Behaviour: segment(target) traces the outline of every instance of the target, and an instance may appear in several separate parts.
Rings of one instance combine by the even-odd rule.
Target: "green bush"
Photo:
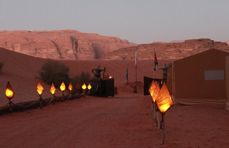
[[[69,75],[69,68],[63,63],[57,61],[53,61],[49,60],[42,66],[39,76],[42,81],[50,85],[53,83],[56,85],[54,86],[59,86],[63,80],[66,83],[64,84],[68,84],[70,80]]]

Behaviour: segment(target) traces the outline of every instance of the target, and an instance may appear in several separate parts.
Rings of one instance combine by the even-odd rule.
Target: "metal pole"
[[[42,102],[43,100],[41,95],[39,95],[39,104],[40,110],[42,107]]]
[[[55,94],[53,94],[53,98],[51,102],[54,104],[56,103],[56,98]]]
[[[136,75],[135,80],[135,84],[134,93],[137,93],[137,64],[135,64],[135,77]]]
[[[165,135],[166,137],[165,132],[165,124],[164,117],[164,113],[160,114],[162,115],[161,123],[162,137],[162,144],[166,143],[165,142]]]
[[[12,111],[12,104],[11,100],[10,99],[8,103],[9,109],[9,111]]]

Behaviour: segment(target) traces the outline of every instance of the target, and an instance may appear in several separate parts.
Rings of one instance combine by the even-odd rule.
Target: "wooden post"
[[[226,57],[225,66],[225,82],[226,96],[227,97],[226,100],[227,98],[226,105],[226,109],[229,110],[229,56]]]
[[[39,95],[39,104],[40,110],[43,106],[43,100],[41,95]]]
[[[162,131],[162,144],[166,143],[165,142],[165,122],[164,118],[165,114],[163,113],[161,113],[161,120],[160,127]]]

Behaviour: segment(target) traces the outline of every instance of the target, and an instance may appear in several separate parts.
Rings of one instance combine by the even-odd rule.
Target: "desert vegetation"
[[[69,72],[69,68],[63,63],[56,61],[49,60],[43,65],[39,74],[39,76],[40,80],[50,85],[53,83],[56,85],[54,86],[58,86],[62,83],[60,82],[65,82],[65,84],[69,84],[69,82],[72,82],[74,86],[77,84],[87,83],[91,80],[91,76],[89,72],[83,72],[79,75],[75,76],[71,78],[70,79]]]
[[[39,74],[39,78],[44,82],[50,85],[53,83],[57,86],[59,86],[63,81],[67,84],[68,84],[70,80],[69,73],[69,68],[63,63],[56,61],[49,60],[43,65]]]

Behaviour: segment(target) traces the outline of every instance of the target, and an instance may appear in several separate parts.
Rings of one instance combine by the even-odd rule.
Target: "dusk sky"
[[[211,38],[211,39],[224,41],[229,40],[229,0],[0,0],[0,30],[46,30],[69,29],[74,29],[83,32],[91,32],[106,35],[119,37],[137,43],[147,43],[157,41],[173,41],[194,38]]]

